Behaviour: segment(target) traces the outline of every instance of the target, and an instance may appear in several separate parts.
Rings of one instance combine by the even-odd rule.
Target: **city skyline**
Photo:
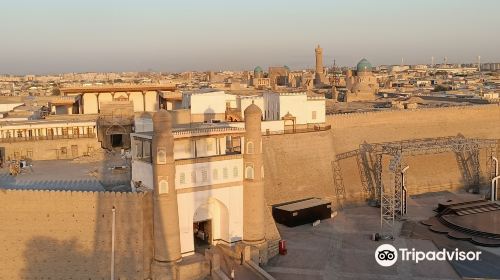
[[[352,66],[365,56],[373,65],[400,64],[403,57],[406,64],[430,64],[432,55],[439,64],[446,55],[449,63],[473,63],[480,54],[482,63],[500,61],[500,38],[493,35],[500,23],[494,13],[500,8],[500,1],[482,0],[479,9],[476,1],[420,1],[412,3],[391,0],[375,1],[311,1],[307,3],[296,1],[276,1],[269,3],[257,0],[248,5],[224,1],[177,3],[154,1],[138,4],[132,1],[122,1],[67,3],[63,1],[50,1],[42,3],[27,0],[4,4],[0,25],[9,27],[1,30],[0,74],[43,74],[67,72],[91,72],[152,71],[171,72],[216,70],[251,70],[256,66],[288,65],[292,69],[314,68],[314,49],[319,43],[323,49],[324,65],[331,66],[335,58],[337,65]]]

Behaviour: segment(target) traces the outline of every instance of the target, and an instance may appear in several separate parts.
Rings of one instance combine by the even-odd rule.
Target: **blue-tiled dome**
[[[356,68],[358,72],[368,71],[372,71],[372,66],[370,62],[367,59],[363,58],[363,59],[359,61],[356,67]]]

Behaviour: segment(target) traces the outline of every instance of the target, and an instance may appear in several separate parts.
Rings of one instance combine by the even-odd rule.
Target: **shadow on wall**
[[[4,224],[8,230],[0,231],[0,239],[11,244],[0,257],[3,266],[11,268],[7,271],[0,269],[0,279],[109,279],[111,275],[112,251],[112,206],[116,208],[114,268],[115,274],[114,279],[146,279],[149,275],[151,256],[150,209],[151,195],[142,193],[82,192],[5,191],[10,197],[3,198],[9,209],[17,205],[24,210],[24,215],[16,216],[12,213],[5,215]],[[24,201],[19,198],[25,197]]]
[[[21,271],[20,275],[22,279],[49,279],[53,278],[70,279],[81,279],[82,275],[88,275],[88,279],[95,278],[103,278],[107,275],[103,273],[98,273],[92,269],[96,266],[94,264],[97,260],[93,258],[91,253],[84,250],[79,246],[78,242],[75,238],[61,241],[50,237],[38,236],[27,242],[25,252],[24,250],[25,267]]]

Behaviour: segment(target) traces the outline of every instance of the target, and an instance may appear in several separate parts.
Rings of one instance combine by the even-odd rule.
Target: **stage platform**
[[[477,245],[491,247],[500,247],[500,206],[498,203],[489,201],[483,200],[455,201],[450,200],[444,203],[440,203],[435,211],[439,214],[420,223],[429,226],[429,230],[439,233],[447,234],[451,238],[461,240],[467,240]]]

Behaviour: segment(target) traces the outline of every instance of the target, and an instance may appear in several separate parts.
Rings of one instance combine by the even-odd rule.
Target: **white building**
[[[321,96],[315,97],[310,97],[304,92],[285,93],[267,92],[264,95],[264,120],[281,120],[287,117],[291,117],[295,118],[295,124],[299,125],[316,124],[325,123],[325,98]]]
[[[194,254],[195,250],[194,233],[193,225],[202,224],[206,227],[211,227],[208,242],[212,244],[222,243],[231,244],[241,240],[243,235],[243,194],[244,164],[242,146],[245,130],[244,128],[231,127],[226,124],[208,123],[174,128],[175,186],[179,208],[179,220],[181,247],[181,252],[183,256]],[[153,171],[151,154],[153,132],[131,133],[132,153],[132,185],[153,189]]]
[[[205,90],[191,91],[182,93],[182,109],[190,109],[191,119],[192,122],[205,122],[213,120],[225,120],[226,102],[226,95],[224,91],[220,91],[209,89],[203,89]]]

